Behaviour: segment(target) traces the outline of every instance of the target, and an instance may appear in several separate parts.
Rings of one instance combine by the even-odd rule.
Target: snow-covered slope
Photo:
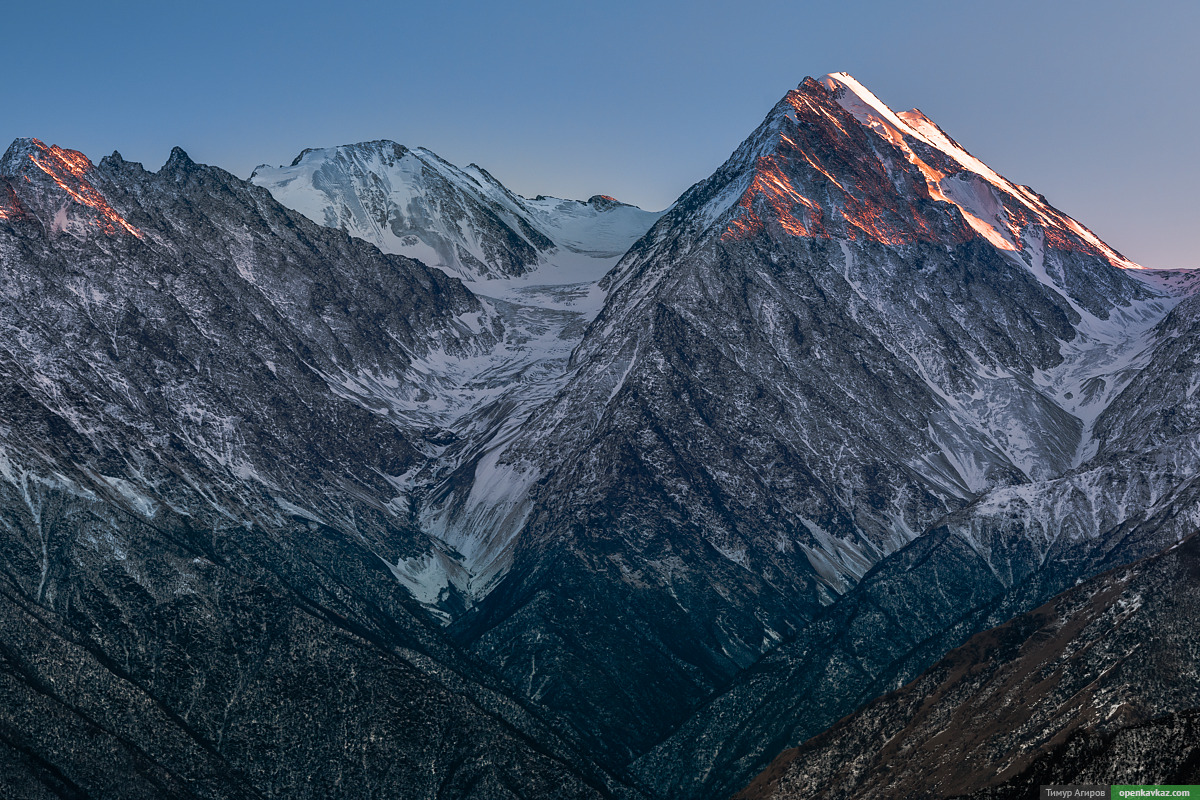
[[[337,228],[377,245],[384,252],[410,256],[470,281],[522,276],[540,284],[564,284],[596,281],[659,216],[600,195],[583,202],[538,196],[531,201],[516,195],[476,164],[461,169],[423,148],[411,149],[390,141],[375,141],[324,149],[305,150],[287,167],[259,166],[250,181],[270,190],[277,200],[325,226]]]
[[[506,482],[515,480],[522,485],[534,475],[501,470],[497,477],[481,473],[468,499],[454,492],[462,463],[494,463],[498,449],[531,411],[559,391],[567,374],[567,359],[606,297],[598,282],[637,239],[661,216],[598,194],[583,202],[543,196],[527,199],[514,194],[478,165],[458,168],[425,149],[412,150],[387,140],[323,149],[304,150],[289,167],[258,167],[251,178],[285,205],[328,227],[338,228],[378,246],[382,251],[412,257],[459,276],[483,301],[490,318],[502,320],[506,336],[487,352],[456,354],[436,351],[416,360],[403,383],[373,373],[344,376],[343,393],[369,407],[382,405],[411,426],[445,431],[427,464],[397,480],[397,505],[420,505],[425,526],[445,541],[451,552],[392,565],[398,578],[433,609],[447,592],[479,597],[509,563],[504,545],[520,526],[522,501]],[[446,518],[466,501],[475,514],[468,524],[451,524]]]

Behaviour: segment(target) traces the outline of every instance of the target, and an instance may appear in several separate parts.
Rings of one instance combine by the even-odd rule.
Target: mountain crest
[[[112,207],[104,195],[92,182],[91,177],[95,167],[85,155],[77,151],[64,149],[56,145],[48,145],[36,138],[16,139],[0,161],[0,174],[13,179],[23,177],[30,183],[44,175],[77,206],[85,207],[94,213],[93,224],[110,236],[124,232],[141,239],[145,236]],[[0,216],[7,218],[15,215],[18,201],[15,192],[9,186],[7,202],[0,194]],[[61,215],[56,217],[55,225],[61,227],[66,224]]]
[[[611,196],[601,194],[597,194],[589,198],[585,203],[601,211],[628,205]]]
[[[174,146],[171,151],[168,159],[164,165],[164,169],[187,169],[196,166],[194,161],[190,157],[180,146]]]
[[[933,205],[924,180],[887,149],[880,148],[847,107],[837,101],[837,93],[808,77],[797,89],[788,93],[765,124],[775,134],[764,141],[750,168],[747,188],[737,200],[721,238],[740,239],[759,233],[767,224],[793,236],[825,238],[866,239],[894,246],[918,241],[956,243],[971,237],[967,228]]]
[[[1118,267],[1141,269],[1138,265],[1107,245],[1083,225],[1049,205],[1044,198],[1025,187],[1013,184],[971,154],[918,109],[896,113],[849,74],[842,72],[824,75],[819,81],[837,102],[860,123],[895,146],[923,175],[930,197],[956,206],[970,226],[980,235],[999,249],[1017,251],[1024,250],[1023,237],[1030,226],[1040,229],[1047,244],[1059,250],[1095,255]]]
[[[317,150],[304,150],[289,167],[258,166],[250,180],[272,192],[277,199],[323,225],[339,228],[375,244],[386,252],[413,257],[471,281],[516,278],[543,269],[546,283],[589,282],[598,279],[659,216],[610,199],[575,202],[542,197],[529,200],[514,193],[485,169],[473,163],[462,169],[425,148],[410,149],[391,141],[382,140]],[[616,218],[604,212],[620,208]]]
[[[918,109],[896,113],[848,73],[832,73],[817,79],[807,78],[789,92],[722,171],[731,184],[710,194],[706,218],[725,218],[721,238],[736,241],[756,234],[768,226],[790,236],[872,240],[892,247],[919,241],[952,245],[980,237],[999,250],[1017,254],[1028,263],[1035,259],[1032,249],[1041,245],[1062,252],[1090,255],[1122,268],[1141,268],[1029,188],[1008,181],[970,153]]]

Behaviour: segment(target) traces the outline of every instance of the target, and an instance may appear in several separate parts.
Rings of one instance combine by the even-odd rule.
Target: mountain
[[[1145,362],[1155,327],[1186,292],[1139,269],[1035,193],[996,176],[917,112],[896,115],[845,75],[806,81],[786,96],[718,171],[686,192],[601,282],[608,299],[571,356],[566,383],[505,439],[460,463],[449,484],[428,496],[421,518],[436,536],[504,557],[451,632],[464,646],[536,701],[556,708],[614,769],[633,768],[636,779],[663,797],[710,796],[717,777],[733,792],[773,755],[725,774],[726,761],[691,760],[704,741],[688,734],[688,719],[779,643],[794,638],[878,563],[990,489],[1055,479],[1094,455],[1096,417]]]
[[[488,353],[505,338],[504,325],[455,278],[311,222],[277,203],[268,192],[216,168],[197,165],[179,148],[157,173],[112,155],[95,165],[79,152],[17,139],[0,160],[0,266],[4,271],[0,357],[0,606],[0,679],[7,702],[0,714],[0,767],[8,794],[26,797],[391,797],[399,786],[411,797],[609,797],[627,792],[526,702],[461,653],[398,580],[391,565],[440,550],[395,500],[397,479],[439,446],[378,402],[349,394],[343,384],[354,376],[381,375],[400,387],[418,363]]]
[[[994,489],[944,519],[914,542],[880,562],[862,581],[800,633],[747,670],[636,764],[634,769],[660,786],[659,793],[731,793],[761,770],[773,754],[807,740],[874,697],[911,681],[941,656],[977,634],[1036,607],[1092,575],[1146,557],[1185,538],[1200,527],[1200,479],[1195,444],[1199,429],[1185,394],[1200,379],[1200,296],[1193,294],[1173,309],[1154,329],[1139,372],[1096,421],[1097,452],[1088,462],[1053,479]],[[1179,290],[1195,292],[1195,275],[1162,276]],[[1106,432],[1118,427],[1125,432],[1121,441]]]
[[[0,545],[4,550],[0,676],[16,701],[0,717],[1,759],[28,795],[117,795],[127,773],[131,796],[385,795],[400,786],[416,797],[715,797],[742,790],[774,757],[915,678],[963,643],[1106,571],[1171,547],[1200,524],[1196,448],[1200,286],[1190,275],[1141,269],[1032,190],[997,175],[917,110],[896,114],[846,73],[834,73],[791,90],[719,169],[657,215],[599,196],[585,202],[515,196],[487,174],[385,141],[303,152],[290,168],[260,168],[249,183],[176,152],[159,172],[20,139],[0,161],[0,263],[6,274],[0,354]],[[1126,728],[1078,728],[1071,753],[1131,752],[1141,725],[1189,730],[1191,706],[1181,696]]]
[[[1106,573],[1069,590],[1038,609],[972,638],[902,689],[877,700],[799,748],[783,753],[739,798],[1027,797],[1044,784],[1192,784],[1200,777],[1199,684],[1195,669],[1200,606],[1200,538],[1194,535],[1157,556]]]
[[[409,256],[468,280],[535,277],[538,283],[575,283],[598,279],[659,216],[600,194],[580,202],[540,196],[530,200],[514,194],[480,166],[456,167],[425,148],[411,149],[390,141],[374,141],[332,148],[304,150],[288,167],[258,166],[250,181],[267,189],[281,202],[322,225],[340,229],[374,244],[385,252]]]
[[[445,546],[426,557],[396,561],[395,573],[443,622],[487,592],[510,562],[511,521],[519,516],[505,497],[495,498],[466,525],[453,516],[463,501],[460,470],[488,462],[532,411],[559,391],[568,371],[567,359],[605,300],[598,281],[661,214],[648,212],[599,194],[582,202],[539,196],[531,200],[514,194],[476,164],[462,170],[424,149],[411,150],[393,142],[380,141],[302,152],[288,168],[257,167],[250,181],[266,188],[281,202],[324,225],[341,229],[390,253],[403,254],[462,277],[482,301],[489,315],[502,323],[506,334],[492,349],[465,357],[436,357],[420,360],[407,376],[420,384],[418,392],[375,375],[346,381],[344,389],[369,403],[382,401],[412,426],[428,428],[439,443],[437,455],[396,481],[401,500]],[[470,490],[470,498],[489,497],[486,477]]]

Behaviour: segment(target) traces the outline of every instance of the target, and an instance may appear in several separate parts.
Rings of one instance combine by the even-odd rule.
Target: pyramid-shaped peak
[[[1049,205],[1033,191],[1009,181],[966,150],[919,109],[897,113],[849,73],[833,72],[816,79],[807,78],[788,93],[709,181],[696,185],[685,207],[704,206],[700,216],[725,240],[740,240],[771,229],[778,235],[856,240],[869,239],[895,247],[919,241],[949,246],[978,237],[1015,257],[1042,243],[1056,250],[1091,254],[1122,268],[1138,267],[1078,222]]]
[[[182,147],[176,146],[172,148],[167,160],[164,164],[164,169],[172,170],[177,169],[189,169],[197,165]]]
[[[28,163],[28,156],[38,151],[39,140],[29,137],[18,137],[13,141],[0,160],[0,174],[11,175],[15,174],[18,166]]]
[[[918,108],[897,113],[848,72],[832,72],[816,80],[832,100],[867,130],[884,139],[923,176],[930,197],[956,205],[969,225],[991,243],[1004,250],[1022,250],[1022,230],[1031,222],[1045,228],[1048,238],[1062,248],[1086,250],[1124,268],[1140,268],[1103,242],[1087,228],[1051,206],[1039,195],[1006,179],[968,151]],[[798,91],[811,96],[810,79],[806,79]],[[814,114],[807,122],[825,125],[819,114]]]

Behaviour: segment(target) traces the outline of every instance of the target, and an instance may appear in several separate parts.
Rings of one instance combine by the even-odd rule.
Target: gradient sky
[[[682,2],[306,2],[10,3],[1,14],[4,76],[0,84],[0,148],[17,136],[33,136],[84,152],[95,160],[115,150],[156,170],[177,143],[197,161],[219,165],[245,178],[258,163],[289,163],[301,149],[383,138],[430,148],[455,164],[479,163],[516,192],[582,198],[601,192],[655,210],[722,163],[782,95],[808,75],[847,70],[896,110],[919,107],[969,150],[1011,180],[1031,185],[1127,256],[1153,267],[1200,267],[1200,153],[1200,3],[1052,0],[1037,2],[768,2],[709,0]]]

